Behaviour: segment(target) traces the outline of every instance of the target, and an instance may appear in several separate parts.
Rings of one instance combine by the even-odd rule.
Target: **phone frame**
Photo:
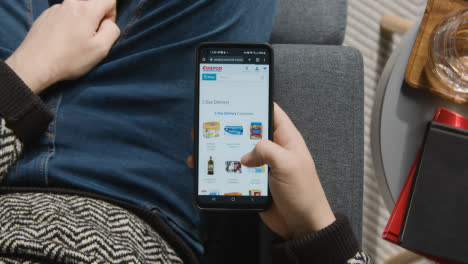
[[[269,118],[268,122],[269,140],[273,140],[273,92],[274,70],[274,54],[272,46],[267,43],[246,43],[224,42],[206,42],[198,45],[195,50],[195,78],[194,111],[194,163],[194,200],[195,206],[201,210],[220,211],[265,211],[271,207],[272,199],[269,185],[268,189],[267,203],[257,204],[241,204],[235,203],[229,204],[225,203],[221,204],[211,204],[201,203],[198,197],[199,176],[198,173],[199,155],[198,151],[199,147],[199,114],[200,74],[200,62],[199,60],[200,50],[206,48],[261,48],[269,50],[270,63],[269,64],[269,100],[268,104],[269,112],[268,114]],[[270,168],[267,165],[267,173],[269,181]]]

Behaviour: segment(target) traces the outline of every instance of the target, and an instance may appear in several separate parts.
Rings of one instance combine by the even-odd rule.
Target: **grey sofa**
[[[275,70],[274,99],[289,115],[303,135],[314,158],[319,176],[333,210],[346,214],[349,218],[358,241],[361,241],[362,223],[363,159],[363,67],[361,54],[354,48],[341,46],[345,33],[347,0],[279,0],[276,18],[271,40],[275,53]],[[215,251],[217,256],[206,261],[211,263],[271,263],[270,250],[271,241],[278,239],[256,216],[229,214],[218,216],[219,227],[217,231],[218,239],[208,251]],[[259,239],[252,238],[256,233]],[[239,245],[243,245],[243,249],[239,249]]]

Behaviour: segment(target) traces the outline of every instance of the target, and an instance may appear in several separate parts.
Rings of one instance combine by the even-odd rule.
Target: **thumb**
[[[279,167],[286,154],[287,150],[286,150],[277,144],[269,140],[263,140],[258,142],[253,150],[242,157],[241,161],[244,166],[251,167],[257,167],[266,164],[273,169]]]

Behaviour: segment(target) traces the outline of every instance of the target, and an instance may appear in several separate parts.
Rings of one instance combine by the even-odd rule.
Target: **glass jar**
[[[431,90],[436,93],[441,95],[446,98],[459,103],[468,103],[468,9],[462,9],[444,17],[434,29],[431,35],[429,49],[429,62],[426,66],[426,72],[431,85]]]

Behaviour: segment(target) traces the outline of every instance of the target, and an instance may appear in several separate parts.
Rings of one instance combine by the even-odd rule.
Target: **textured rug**
[[[421,15],[426,5],[426,0],[348,0],[348,10],[347,31],[345,36],[344,45],[354,47],[360,50],[364,58],[365,108],[365,140],[364,197],[363,220],[363,249],[371,255],[376,263],[384,263],[385,259],[400,252],[401,248],[383,240],[381,236],[390,214],[382,199],[374,170],[370,142],[370,124],[375,91],[381,72],[388,58],[401,39],[397,34],[390,37],[380,35],[380,19],[383,14],[390,14],[400,16],[414,21],[417,17]]]

